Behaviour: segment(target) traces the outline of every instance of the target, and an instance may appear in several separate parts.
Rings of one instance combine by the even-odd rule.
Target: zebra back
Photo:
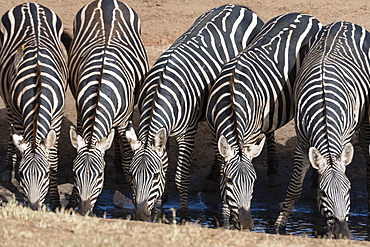
[[[258,16],[245,7],[232,5],[225,5],[213,9],[199,17],[188,31],[178,38],[171,47],[162,54],[148,74],[140,94],[138,103],[141,116],[139,130],[139,138],[143,140],[148,137],[148,142],[152,141],[159,128],[165,126],[169,133],[176,135],[182,132],[190,123],[204,118],[205,107],[211,85],[213,84],[224,63],[235,57],[252,39],[256,35],[263,23]],[[156,107],[157,104],[164,105],[169,108],[162,112]],[[165,116],[159,124],[153,125],[153,119]],[[160,99],[159,95],[166,95],[167,100],[175,103],[166,103]]]
[[[321,27],[320,22],[312,16],[296,13],[291,13],[276,17],[266,23],[259,33],[245,49],[234,59],[225,65],[211,91],[207,112],[207,119],[218,140],[221,135],[225,135],[229,143],[238,150],[248,144],[254,143],[259,134],[274,131],[292,119],[293,111],[292,88],[311,37],[315,35]]]
[[[322,31],[318,33],[306,57],[295,86],[296,112],[297,134],[302,142],[310,146],[318,148],[322,155],[329,158],[329,156],[335,157],[340,154],[344,145],[350,142],[351,137],[363,122],[368,110],[370,75],[370,60],[369,56],[370,40],[369,32],[357,25],[346,22],[336,22],[325,27]]]
[[[67,69],[62,50],[60,39],[63,29],[61,21],[57,15],[47,8],[41,5],[28,3],[30,4],[18,5],[3,15],[0,28],[2,36],[1,37],[0,63],[2,64],[0,72],[1,83],[0,93],[13,118],[15,128],[23,135],[25,141],[33,143],[40,142],[55,125],[61,120],[64,102],[67,74]]]
[[[70,84],[71,90],[76,100],[78,115],[77,132],[90,143],[95,143],[108,135],[113,127],[123,124],[131,117],[135,101],[135,96],[142,80],[148,69],[147,56],[140,37],[140,21],[138,16],[131,7],[121,2],[113,0],[98,0],[86,5],[77,13],[74,22],[74,35],[69,52]]]

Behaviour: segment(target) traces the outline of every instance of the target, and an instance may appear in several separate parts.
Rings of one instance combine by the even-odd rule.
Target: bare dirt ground
[[[370,1],[356,0],[350,2],[343,0],[281,0],[277,1],[257,0],[244,1],[206,0],[199,1],[195,0],[128,0],[124,2],[128,4],[140,15],[142,27],[142,37],[151,65],[155,62],[162,52],[190,27],[198,16],[212,8],[229,3],[247,6],[253,10],[265,22],[278,15],[293,12],[299,12],[315,16],[325,25],[337,21],[345,20],[353,22],[370,30]],[[256,167],[258,175],[258,180],[255,187],[254,197],[256,201],[262,201],[268,198],[278,209],[278,203],[283,200],[292,167],[295,144],[294,122],[291,122],[277,132],[276,137],[279,156],[281,163],[280,172],[282,176],[280,186],[272,189],[266,189],[266,172],[265,151],[256,161]],[[76,123],[76,117],[73,99],[68,91],[65,115],[60,142],[60,164],[58,174],[58,179],[61,195],[67,197],[71,192],[73,177],[71,167],[75,152],[69,141],[69,126]],[[208,171],[214,155],[210,133],[207,125],[204,121],[199,127],[193,159],[192,168],[192,182],[191,193],[195,194],[202,189],[202,183]],[[81,7],[91,1],[87,0],[41,0],[37,2],[48,7],[57,13],[62,20],[66,29],[71,30],[74,16]],[[364,188],[365,178],[365,169],[361,154],[356,147],[356,159],[348,169],[348,175],[352,182],[355,203],[363,204],[366,200],[364,196],[355,192]],[[4,164],[9,130],[6,120],[6,111],[1,100],[0,105],[0,173]],[[119,188],[114,179],[113,152],[107,152],[106,187]],[[0,198],[8,199],[15,195],[20,196],[16,181],[11,184],[0,184]],[[3,0],[0,5],[0,15],[14,6],[25,1],[22,0]],[[176,148],[171,141],[172,153],[170,159],[175,160]],[[173,178],[169,183],[173,193]],[[302,198],[310,197],[303,192]],[[218,200],[216,195],[213,200]]]

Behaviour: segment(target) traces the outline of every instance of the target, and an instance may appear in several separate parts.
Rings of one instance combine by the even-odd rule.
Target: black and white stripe
[[[220,71],[224,63],[235,57],[250,41],[258,32],[263,23],[252,11],[245,7],[230,5],[225,5],[213,9],[199,17],[190,29],[181,36],[168,50],[163,53],[149,73],[139,98],[139,109],[141,113],[138,139],[133,129],[127,133],[135,154],[131,165],[132,181],[136,207],[135,214],[136,219],[146,220],[150,219],[150,213],[158,199],[160,200],[165,188],[165,180],[168,163],[166,144],[169,136],[175,137],[179,147],[179,151],[175,182],[180,194],[180,214],[183,219],[188,213],[188,207],[189,169],[198,121],[204,118],[207,99],[210,88]]]
[[[313,168],[317,169],[319,175],[318,202],[319,210],[327,219],[329,233],[337,237],[351,237],[347,222],[350,206],[350,182],[345,173],[346,167],[352,160],[354,149],[350,141],[355,131],[360,129],[361,145],[366,157],[368,172],[370,163],[368,154],[369,138],[368,108],[369,100],[370,72],[370,33],[363,28],[354,24],[346,22],[336,22],[325,27],[318,33],[304,61],[296,83],[294,97],[296,102],[295,113],[295,119],[297,135],[297,145],[295,155],[294,168],[284,204],[275,225],[276,229],[282,231],[285,227],[288,216],[294,204],[301,194],[304,177],[310,166],[309,162],[304,162],[304,158],[308,158]]]
[[[11,177],[9,175],[17,159],[15,147],[17,147],[21,154],[19,169],[20,184],[29,206],[33,209],[38,209],[44,201],[50,186],[50,199],[55,207],[60,206],[57,184],[57,167],[58,161],[57,148],[62,119],[67,77],[67,68],[61,45],[61,37],[63,30],[62,22],[56,14],[49,9],[39,4],[26,3],[15,7],[3,15],[0,25],[0,65],[0,76],[1,84],[0,93],[6,105],[8,116],[8,121],[11,126],[12,134],[9,143],[6,159],[6,170],[3,179],[9,181]]]
[[[269,175],[277,175],[277,170],[275,158],[276,154],[273,132],[291,120],[293,116],[293,100],[292,90],[296,75],[304,56],[309,41],[321,28],[320,22],[312,16],[298,13],[291,13],[276,17],[266,23],[262,29],[247,48],[240,53],[237,57],[225,65],[211,91],[207,111],[207,119],[217,142],[216,153],[222,161],[220,186],[223,203],[223,210],[224,224],[228,227],[230,216],[237,228],[253,228],[253,222],[250,209],[254,183],[257,175],[251,160],[260,154],[266,138],[260,140],[260,136],[265,134],[269,140],[268,150],[270,167]]]
[[[135,100],[135,96],[142,80],[148,69],[147,57],[140,36],[140,21],[138,16],[132,8],[121,2],[114,0],[98,0],[86,5],[78,12],[74,21],[74,33],[69,53],[70,85],[73,96],[76,100],[77,116],[77,131],[72,127],[70,133],[72,144],[77,150],[77,156],[74,161],[73,168],[75,175],[75,188],[79,198],[73,197],[68,206],[72,207],[77,206],[77,198],[80,202],[78,211],[82,214],[90,213],[103,187],[105,162],[104,161],[104,153],[110,147],[116,130],[116,136],[119,140],[123,158],[130,157],[131,150],[125,137],[125,129],[132,116]]]

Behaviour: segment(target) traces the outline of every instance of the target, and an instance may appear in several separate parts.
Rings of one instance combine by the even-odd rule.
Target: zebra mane
[[[42,84],[42,68],[39,62],[39,59],[37,59],[36,64],[36,83],[35,81],[36,87],[36,93],[35,98],[36,104],[33,121],[33,141],[31,144],[31,149],[34,150],[36,149],[36,145],[38,129],[38,124],[39,116],[41,108],[41,104]]]
[[[92,118],[92,125],[91,123],[92,128],[90,128],[90,132],[85,135],[85,136],[89,137],[88,143],[87,144],[87,148],[92,148],[94,137],[94,132],[95,128],[94,127],[97,120],[98,112],[98,107],[101,95],[100,95],[102,84],[103,78],[103,74],[105,66],[106,50],[107,52],[108,45],[110,38],[110,32],[114,27],[110,24],[112,24],[113,18],[110,18],[110,22],[105,19],[109,16],[106,12],[112,14],[116,8],[110,9],[112,11],[103,11],[104,8],[108,8],[108,5],[104,6],[101,6],[102,2],[99,1],[97,6],[93,7],[101,10],[100,12],[101,24],[103,28],[104,33],[103,38],[104,36],[104,41],[102,59],[102,63],[100,67],[99,75],[96,93],[97,93],[96,99],[94,105],[95,105]],[[104,23],[108,25],[108,29],[103,27],[107,27]],[[109,134],[109,130],[108,133],[106,134]]]
[[[98,81],[98,84],[97,93],[93,115],[92,120],[92,125],[90,126],[95,126],[96,120],[97,120],[98,110],[98,106],[101,95],[100,95],[103,77],[103,73],[105,64],[104,65],[105,59],[105,52],[104,52],[103,57],[103,61],[101,65],[100,70]],[[93,142],[94,128],[91,128],[90,131],[90,137],[88,141],[87,147],[88,149],[92,148]],[[107,51],[106,50],[106,42],[105,45],[104,51]],[[109,130],[108,133],[109,135]]]
[[[230,102],[232,110],[233,126],[233,132],[236,139],[237,144],[239,148],[238,152],[241,153],[243,149],[242,144],[242,143],[238,134],[238,130],[237,111],[235,101],[235,68],[234,68],[231,75],[229,85],[230,83]]]

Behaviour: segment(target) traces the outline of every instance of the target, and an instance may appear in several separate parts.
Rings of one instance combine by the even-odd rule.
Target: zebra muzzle
[[[146,200],[142,202],[137,204],[135,208],[135,220],[148,221],[150,221],[150,213],[148,207],[148,201]]]
[[[328,233],[329,237],[332,237],[336,239],[341,239],[345,238],[350,239],[351,235],[348,225],[347,221],[345,220],[340,220],[336,219],[331,232]]]
[[[86,199],[88,200],[81,200],[79,205],[78,212],[80,214],[84,216],[90,214],[92,210],[92,208],[91,199]]]
[[[250,229],[254,227],[254,223],[252,218],[251,211],[243,208],[239,208],[239,217],[237,221],[234,223],[236,223],[236,227],[241,230],[248,229]]]
[[[40,200],[35,201],[37,202],[28,202],[28,204],[29,208],[30,208],[35,211],[39,210],[41,208],[40,201]]]

